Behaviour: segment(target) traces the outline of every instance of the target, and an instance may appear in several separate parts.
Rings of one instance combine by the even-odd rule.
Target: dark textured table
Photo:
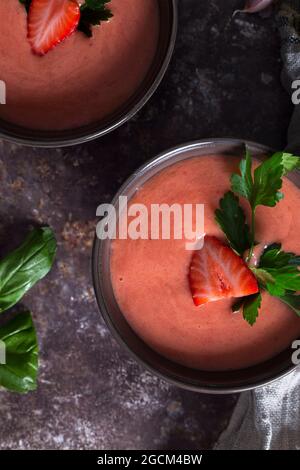
[[[187,392],[168,385],[142,370],[113,340],[98,312],[93,293],[90,271],[90,258],[95,226],[95,211],[100,202],[109,201],[116,190],[135,168],[164,149],[183,142],[199,138],[230,136],[254,140],[281,149],[285,144],[286,132],[291,112],[290,100],[280,84],[281,67],[278,36],[274,19],[239,15],[232,19],[232,11],[244,2],[233,0],[180,0],[180,26],[175,55],[163,83],[151,101],[132,121],[110,135],[88,144],[67,149],[45,150],[25,148],[0,141],[1,213],[0,256],[20,241],[30,226],[36,222],[48,223],[56,230],[59,246],[56,267],[23,301],[33,310],[38,331],[41,351],[41,362],[38,391],[25,396],[0,391],[0,448],[9,448],[189,449],[210,448],[227,423],[237,396],[208,396]]]

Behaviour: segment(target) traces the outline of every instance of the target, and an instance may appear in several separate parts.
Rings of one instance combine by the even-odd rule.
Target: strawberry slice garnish
[[[76,0],[32,0],[28,16],[28,38],[32,48],[33,52],[39,55],[43,55],[73,33],[78,25],[80,17],[80,7]]]
[[[194,304],[199,306],[209,302],[232,297],[242,297],[257,293],[259,289],[257,281],[254,275],[241,257],[237,255],[233,250],[212,236],[206,236],[204,242],[203,248],[194,252],[191,263],[189,273],[189,282]]]

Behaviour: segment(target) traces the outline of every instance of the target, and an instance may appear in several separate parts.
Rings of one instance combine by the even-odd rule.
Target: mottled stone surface
[[[280,83],[279,41],[274,19],[239,15],[232,19],[232,11],[244,2],[232,0],[181,0],[179,33],[174,59],[163,83],[149,104],[130,122],[109,136],[89,144],[67,149],[45,150],[23,148],[4,142],[0,143],[0,256],[20,241],[32,222],[48,223],[56,230],[59,246],[56,265],[51,274],[24,299],[24,303],[32,308],[38,331],[42,358],[38,390],[26,396],[0,392],[0,448],[23,448],[190,449],[211,447],[229,418],[237,396],[215,397],[186,392],[166,384],[145,372],[113,340],[98,312],[94,299],[90,271],[90,256],[95,223],[95,211],[98,204],[109,200],[122,182],[137,167],[158,152],[182,142],[199,138],[230,136],[250,139],[280,148],[284,147],[287,127],[291,111],[289,100]]]

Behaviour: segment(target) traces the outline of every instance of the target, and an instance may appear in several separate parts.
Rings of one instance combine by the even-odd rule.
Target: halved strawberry
[[[194,252],[191,263],[189,273],[189,282],[194,303],[197,307],[208,302],[215,301],[225,298],[246,296],[259,292],[257,280],[242,258],[233,252],[232,249],[225,245],[216,238],[212,236],[205,236],[204,245],[202,249]]]
[[[32,48],[33,52],[39,55],[43,55],[73,33],[77,27],[80,17],[80,7],[76,0],[32,0],[28,16],[28,38]]]

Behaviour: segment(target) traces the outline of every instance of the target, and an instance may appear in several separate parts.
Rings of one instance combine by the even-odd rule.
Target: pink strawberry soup
[[[193,368],[207,370],[224,370],[244,368],[261,362],[270,358],[291,345],[292,341],[300,335],[300,319],[286,306],[275,298],[263,292],[262,307],[256,323],[251,327],[242,317],[241,313],[232,314],[231,307],[234,299],[225,299],[208,303],[200,307],[194,305],[188,281],[189,269],[193,252],[185,250],[185,240],[123,240],[117,239],[112,242],[111,263],[111,277],[116,299],[127,321],[139,336],[152,348],[162,355],[176,362]],[[150,203],[205,204],[205,233],[217,237],[224,242],[224,236],[216,224],[214,218],[214,212],[220,199],[229,188],[229,178],[232,173],[237,171],[239,159],[215,155],[189,159],[166,168],[145,183],[143,187],[139,188],[129,204],[142,203],[150,209]],[[281,242],[285,250],[300,253],[300,220],[299,216],[300,198],[300,190],[290,181],[285,179],[283,189],[285,197],[275,208],[259,207],[257,211],[257,239],[266,244]],[[248,204],[241,200],[241,204],[249,217]]]
[[[27,128],[46,130],[60,130],[82,126],[103,119],[115,111],[133,95],[145,77],[154,58],[158,43],[159,27],[159,8],[156,0],[112,0],[109,6],[114,16],[110,21],[93,28],[93,38],[88,38],[79,30],[42,57],[34,54],[27,39],[27,14],[19,0],[0,1],[0,79],[6,83],[7,91],[7,105],[0,105],[0,118]]]

